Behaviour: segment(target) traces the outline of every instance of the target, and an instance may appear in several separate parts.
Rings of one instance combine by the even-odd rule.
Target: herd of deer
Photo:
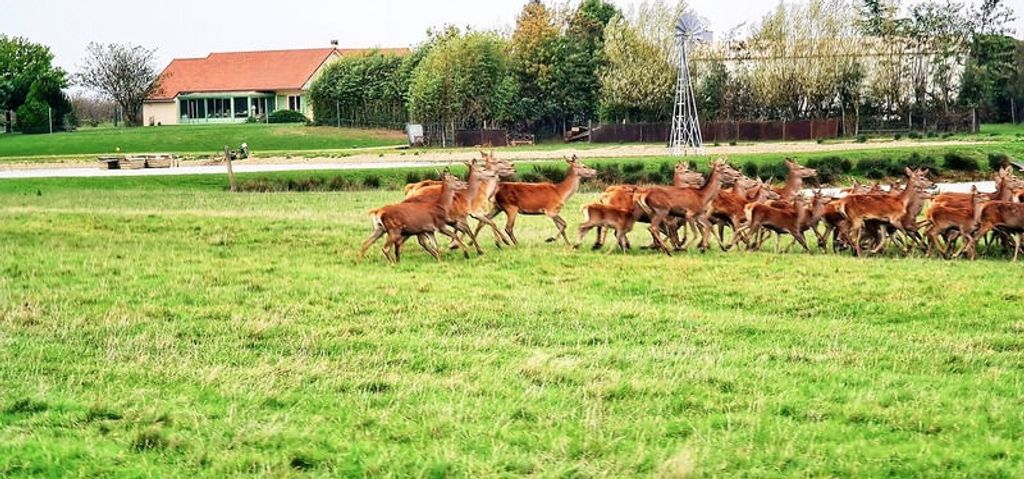
[[[469,173],[464,182],[445,170],[438,181],[430,180],[406,185],[404,201],[371,211],[374,230],[362,245],[357,262],[375,242],[386,235],[383,253],[390,262],[398,263],[404,242],[413,236],[430,255],[441,260],[436,234],[442,234],[468,258],[470,253],[462,237],[481,255],[478,234],[485,225],[492,229],[497,246],[518,244],[514,229],[518,215],[543,215],[550,218],[558,230],[547,241],[563,240],[577,249],[589,231],[598,229],[594,249],[602,248],[609,231],[614,231],[618,249],[625,253],[630,247],[628,236],[638,222],[648,224],[654,248],[668,255],[687,248],[689,232],[699,236],[698,249],[706,252],[713,238],[725,252],[742,243],[748,250],[759,250],[771,233],[775,233],[778,252],[783,234],[793,237],[786,251],[797,244],[810,253],[805,234],[813,231],[820,249],[838,252],[849,249],[857,256],[880,253],[890,244],[909,252],[916,247],[929,256],[938,253],[947,258],[967,255],[974,260],[980,238],[1012,250],[1013,262],[1018,260],[1024,228],[1024,181],[1016,177],[1008,166],[995,173],[996,193],[986,194],[979,192],[934,194],[928,170],[906,170],[906,183],[889,187],[854,185],[836,199],[818,191],[808,197],[803,192],[804,180],[816,176],[816,171],[787,159],[788,176],[783,186],[776,189],[760,179],[749,179],[720,159],[713,162],[707,178],[683,164],[676,165],[673,186],[609,186],[597,202],[583,207],[584,219],[574,246],[566,235],[567,223],[560,215],[565,204],[578,190],[582,179],[594,177],[597,171],[582,164],[575,156],[567,160],[569,172],[560,183],[527,183],[503,181],[515,174],[514,165],[483,152],[483,162],[466,162]],[[502,212],[507,217],[504,232],[493,221]],[[470,226],[469,217],[478,221],[475,230]],[[733,231],[728,241],[725,229]]]

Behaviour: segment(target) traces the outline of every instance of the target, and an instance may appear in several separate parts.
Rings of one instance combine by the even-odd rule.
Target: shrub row
[[[927,168],[937,177],[945,171],[963,174],[977,174],[982,169],[978,159],[970,155],[954,152],[946,153],[941,159],[915,152],[904,157],[896,158],[887,156],[862,158],[855,162],[840,156],[829,156],[805,160],[804,164],[819,171],[817,181],[811,180],[807,184],[837,184],[846,176],[855,176],[878,180],[886,178],[903,176],[905,168]],[[241,190],[249,192],[296,192],[341,191],[387,188],[401,188],[405,184],[439,179],[435,169],[412,170],[401,176],[346,176],[295,178],[277,178],[263,177],[245,181],[241,185]],[[586,188],[599,190],[614,184],[672,184],[675,165],[673,161],[662,161],[654,164],[639,162],[613,163],[598,163],[593,165],[597,172],[596,181]],[[567,171],[564,165],[553,163],[549,165],[527,165],[520,167],[519,175],[511,181],[540,182],[559,182],[565,179]],[[749,161],[740,166],[746,176],[781,181],[789,172],[782,160],[776,162],[760,163]],[[988,167],[995,170],[1009,163],[1010,157],[1003,153],[991,153],[987,159]]]

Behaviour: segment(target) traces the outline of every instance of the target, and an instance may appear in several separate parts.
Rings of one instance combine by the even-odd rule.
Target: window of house
[[[301,102],[301,96],[288,96],[288,109],[295,111],[302,111]]]

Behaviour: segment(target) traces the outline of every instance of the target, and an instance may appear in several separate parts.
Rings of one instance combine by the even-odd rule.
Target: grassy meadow
[[[33,158],[41,161],[55,157],[70,157],[88,155],[113,154],[119,147],[123,153],[139,153],[212,154],[223,151],[224,145],[237,149],[242,142],[247,142],[254,153],[287,152],[310,150],[331,150],[401,145],[407,142],[403,133],[379,130],[342,129],[330,127],[308,127],[296,124],[227,124],[223,125],[190,125],[132,128],[84,128],[73,132],[33,135],[12,134],[6,135],[0,134],[0,161]]]
[[[400,267],[387,266],[377,246],[361,266],[352,261],[370,226],[366,210],[397,199],[396,191],[318,193],[230,194],[220,184],[187,178],[17,180],[0,182],[0,477],[306,477],[781,477],[1019,477],[1024,471],[1024,293],[1018,280],[1024,269],[999,258],[963,263],[890,256],[863,260],[820,254],[689,252],[670,258],[643,250],[624,256],[542,243],[554,228],[544,217],[519,219],[520,248],[497,251],[485,232],[487,255],[466,260],[451,253],[438,265],[410,241]],[[597,195],[588,192],[573,199],[563,213],[573,230],[580,220],[579,206]],[[641,226],[631,236],[636,246],[649,242]]]

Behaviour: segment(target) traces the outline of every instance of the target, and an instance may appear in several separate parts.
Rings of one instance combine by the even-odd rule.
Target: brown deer
[[[402,246],[409,236],[417,236],[421,246],[437,260],[441,260],[434,238],[434,233],[440,233],[453,239],[463,250],[464,257],[469,258],[468,250],[448,224],[448,210],[456,193],[467,188],[468,185],[446,171],[442,174],[443,190],[437,201],[423,202],[404,202],[383,207],[370,211],[374,230],[363,243],[356,260],[357,263],[361,261],[369,247],[387,233],[387,240],[382,249],[387,260],[394,264],[399,264]],[[429,244],[427,238],[432,240]]]
[[[627,209],[633,211],[637,222],[648,223],[651,221],[635,202],[635,196],[646,191],[648,187],[631,185],[615,185],[607,188],[601,196],[598,203],[621,209]],[[673,185],[682,188],[700,188],[704,183],[704,176],[700,173],[689,169],[688,163],[681,162],[676,164],[674,172]],[[674,219],[667,225],[666,232],[675,247],[679,249],[682,243],[677,236],[678,227]],[[607,232],[605,228],[599,225],[597,229],[597,239],[592,248],[596,250],[602,248],[605,242]],[[652,245],[652,249],[657,245]]]
[[[981,210],[988,200],[987,195],[979,193],[976,187],[972,187],[970,208],[962,208],[958,206],[941,205],[933,205],[926,214],[928,227],[926,234],[928,241],[927,256],[931,257],[936,248],[942,256],[948,259],[953,242],[947,242],[947,246],[943,246],[939,240],[940,236],[952,232],[956,232],[961,236],[969,239],[975,229],[981,214]],[[965,244],[954,256],[959,256],[969,243],[968,239]]]
[[[848,232],[846,236],[850,239],[856,256],[862,256],[865,225],[871,220],[879,221],[906,233],[903,221],[910,206],[915,201],[917,196],[924,195],[924,191],[934,185],[927,177],[927,170],[915,172],[906,167],[905,172],[908,178],[906,187],[899,196],[892,196],[885,194],[874,194],[852,195],[846,197],[839,201],[837,208],[848,220]],[[880,239],[871,253],[878,253],[883,249],[887,241],[887,228],[880,228]]]
[[[468,219],[473,202],[481,191],[483,183],[491,181],[497,181],[498,171],[492,168],[482,169],[474,161],[465,163],[469,171],[466,182],[467,188],[456,193],[447,212],[449,225],[453,227],[457,233],[466,234],[479,255],[483,255],[483,251],[479,245],[474,232],[469,226]],[[406,198],[405,202],[437,202],[443,191],[444,185],[439,187],[427,186],[414,190],[411,197]],[[452,245],[458,247],[453,240]]]
[[[560,216],[561,208],[577,191],[582,179],[595,177],[597,171],[582,164],[574,155],[571,159],[566,159],[570,169],[566,177],[561,183],[500,183],[495,194],[495,209],[486,216],[491,220],[500,213],[504,213],[507,218],[505,232],[514,244],[519,245],[514,233],[515,222],[518,215],[546,215],[555,223],[558,232],[546,241],[553,242],[560,236],[567,244],[571,245],[565,233],[567,223]]]
[[[712,202],[709,220],[718,226],[718,238],[719,244],[723,251],[728,251],[735,243],[735,235],[745,221],[744,207],[751,201],[749,197],[752,190],[759,187],[760,182],[746,178],[738,178],[731,188],[721,190]],[[727,246],[725,242],[724,231],[726,227],[732,228],[734,235],[734,241]]]
[[[747,224],[744,229],[748,232],[751,239],[750,249],[754,251],[759,250],[763,243],[759,233],[764,228],[776,233],[776,252],[778,252],[782,234],[788,234],[792,236],[792,241],[785,251],[789,252],[794,244],[799,243],[806,252],[811,252],[803,234],[820,220],[825,210],[825,206],[830,199],[817,192],[813,198],[809,208],[806,198],[802,195],[797,195],[794,199],[793,205],[788,208],[778,208],[767,204],[751,203],[745,209]]]
[[[978,239],[985,236],[990,232],[997,229],[1002,232],[1010,235],[1014,243],[1013,262],[1017,261],[1019,256],[1021,243],[1021,235],[1024,231],[1024,203],[1020,203],[1001,201],[989,201],[977,213],[977,230],[972,233],[966,248],[970,253],[971,260],[976,260],[976,244]]]
[[[782,198],[778,201],[791,202],[799,194],[803,188],[803,183],[804,179],[818,176],[816,170],[801,165],[790,159],[786,159],[785,164],[789,171],[783,188],[772,189]]]
[[[705,252],[708,248],[711,226],[706,214],[725,181],[734,181],[741,176],[739,172],[727,165],[724,160],[720,159],[712,163],[712,171],[704,185],[700,188],[654,187],[638,195],[638,203],[651,220],[650,231],[655,242],[663,252],[671,257],[671,253],[660,236],[660,231],[672,215],[684,219],[683,227],[687,224],[696,224],[701,236],[700,249]]]
[[[457,230],[470,236],[479,254],[482,254],[476,238],[482,225],[487,225],[491,227],[496,239],[496,245],[500,248],[502,243],[508,244],[508,240],[504,238],[497,226],[486,216],[493,208],[492,198],[501,177],[513,176],[515,172],[514,167],[503,161],[489,157],[485,169],[481,170],[475,162],[467,163],[470,172],[467,181],[469,186],[467,190],[459,192],[453,201],[451,216],[461,221]],[[419,201],[433,199],[440,195],[441,185],[425,185],[411,191],[405,201]],[[475,231],[467,232],[468,226],[468,217],[472,217],[480,223]],[[453,250],[457,246],[453,241],[450,246]]]
[[[615,230],[618,248],[624,253],[629,249],[627,234],[631,232],[639,217],[643,214],[642,210],[634,205],[629,208],[621,208],[603,204],[596,203],[583,206],[584,221],[579,228],[578,241],[574,247],[578,249],[586,235],[590,230],[596,227]]]
[[[1002,201],[1012,201],[1014,197],[1014,190],[1022,186],[1021,181],[1013,175],[1012,170],[1008,167],[1004,167],[997,171],[993,176],[993,180],[996,185],[996,191],[991,194],[982,194],[987,200]],[[970,193],[958,193],[948,192],[937,195],[932,203],[933,206],[942,205],[956,207],[970,207],[972,196]]]

